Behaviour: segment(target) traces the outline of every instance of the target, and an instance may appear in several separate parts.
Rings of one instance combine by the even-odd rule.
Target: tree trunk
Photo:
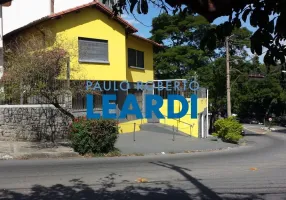
[[[59,111],[73,120],[75,119],[75,117],[72,113],[65,109],[58,103],[53,103],[53,104]]]

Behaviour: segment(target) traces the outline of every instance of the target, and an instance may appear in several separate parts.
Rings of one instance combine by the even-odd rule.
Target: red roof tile
[[[90,7],[95,7],[97,8],[104,13],[110,16],[121,24],[129,31],[132,33],[139,31],[125,20],[122,18],[118,16],[115,16],[113,12],[108,8],[101,3],[96,0],[95,1],[72,8],[61,12],[49,15],[40,19],[34,21],[24,26],[12,31],[12,32],[6,34],[5,36],[8,36],[19,32],[33,26],[46,21],[60,17],[63,15],[81,10],[82,9]]]
[[[147,39],[138,35],[134,34],[136,32],[138,32],[138,30],[124,19],[118,16],[115,16],[113,12],[108,8],[101,3],[96,0],[95,1],[79,6],[63,11],[53,14],[44,17],[40,19],[34,21],[24,26],[14,30],[11,32],[3,36],[7,37],[11,35],[16,34],[21,31],[38,24],[49,20],[57,18],[69,13],[76,12],[82,9],[90,7],[95,7],[97,8],[104,13],[110,16],[121,24],[131,33],[132,33],[131,35],[137,38],[145,41],[157,46],[162,47],[162,45],[155,42],[149,39]]]
[[[132,36],[145,41],[150,43],[154,45],[159,47],[163,47],[164,46],[160,44],[155,42],[155,41],[145,38],[135,34],[131,34]]]

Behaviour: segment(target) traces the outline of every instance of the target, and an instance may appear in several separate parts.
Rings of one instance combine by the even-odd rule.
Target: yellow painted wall
[[[126,74],[128,82],[136,82],[140,81],[145,82],[149,81],[154,80],[153,61],[153,46],[152,44],[145,41],[139,39],[131,35],[130,34],[127,38],[126,43],[127,48],[126,49],[126,62],[127,70]],[[144,52],[144,69],[137,69],[128,67],[128,48],[130,48]]]
[[[167,112],[168,102],[166,98],[163,103],[163,105],[160,109],[160,110],[165,117],[165,119],[160,119],[160,124],[165,124],[169,126],[174,126],[176,131],[177,127],[178,127],[179,131],[185,133],[194,137],[198,137],[199,136],[198,127],[198,119],[191,119],[190,112],[191,114],[191,107],[189,107],[188,113],[183,117],[177,120],[178,119],[168,119],[167,116]],[[135,132],[140,131],[140,126],[141,124],[145,124],[147,123],[147,119],[137,119],[139,120],[135,120],[122,123],[119,124],[120,129],[119,131],[121,134],[126,133],[133,133],[134,129],[134,124],[136,124],[135,127]],[[205,108],[207,108],[207,99],[205,98],[199,98],[197,103],[198,107],[198,114],[204,111]],[[175,113],[179,112],[180,111],[182,107],[180,102],[179,101],[175,101],[174,105],[174,109]],[[190,105],[190,100],[188,97],[187,100]]]
[[[72,79],[81,80],[126,80],[126,74],[125,70],[126,56],[125,31],[124,27],[114,20],[108,17],[108,16],[94,8],[87,8],[78,13],[71,13],[64,16],[55,23],[52,23],[52,28],[57,34],[57,39],[67,39],[73,47],[70,51],[71,55],[74,55],[71,61],[71,69],[75,69],[71,75]],[[108,40],[109,64],[91,63],[79,63],[78,58],[78,37]]]
[[[120,134],[129,133],[133,133],[134,131],[134,124],[135,126],[135,132],[140,131],[140,125],[145,124],[147,123],[147,119],[137,119],[139,120],[135,120],[122,123],[119,124],[119,132]]]
[[[179,119],[168,119],[167,116],[167,111],[168,103],[167,99],[165,99],[163,105],[160,110],[165,117],[166,115],[166,118],[164,119],[160,119],[160,123],[175,127],[175,129],[180,129],[178,130],[194,137],[198,137],[199,136],[198,129],[198,119],[191,119],[190,112],[191,114],[191,107],[189,107],[188,113],[183,117]],[[200,113],[204,111],[204,110],[207,106],[207,99],[205,98],[199,98],[198,101],[198,113]],[[180,102],[179,101],[175,101],[174,105],[174,109],[175,113],[179,112],[180,111],[182,107]],[[190,100],[191,99],[187,98],[188,102],[190,102]]]
[[[71,67],[71,80],[110,80],[119,81],[128,80],[129,82],[153,80],[153,48],[152,44],[141,39],[136,38],[130,35],[127,38],[125,29],[123,26],[113,19],[95,8],[86,8],[77,13],[75,12],[63,15],[61,18],[47,21],[30,28],[22,31],[15,36],[21,35],[28,36],[32,34],[41,36],[40,30],[51,30],[54,38],[54,43],[50,44],[56,46],[58,43],[65,44],[64,47],[69,50],[71,61],[70,65]],[[78,54],[78,37],[108,40],[109,64],[91,63],[79,63]],[[127,45],[132,48],[144,51],[145,55],[145,63],[146,69],[144,70],[129,69],[127,66]]]

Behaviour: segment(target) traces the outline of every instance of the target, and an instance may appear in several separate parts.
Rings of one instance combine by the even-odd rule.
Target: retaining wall
[[[52,105],[0,105],[0,138],[6,140],[17,140],[40,141],[45,140],[49,141],[53,137],[56,139],[64,139],[67,137],[67,133],[70,121],[71,120]]]

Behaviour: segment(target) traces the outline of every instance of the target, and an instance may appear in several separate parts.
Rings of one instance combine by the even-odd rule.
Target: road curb
[[[268,131],[261,132],[257,132],[257,130],[252,130],[248,128],[246,128],[244,127],[245,130],[258,134],[263,134],[263,135],[268,133]],[[264,130],[263,128],[262,130]]]
[[[0,153],[0,160],[20,160],[39,159],[59,159],[80,158],[90,158],[88,157],[82,156],[75,152],[70,151],[68,152],[43,152],[23,153]],[[102,156],[102,157],[106,158],[117,157],[136,157],[140,156],[157,155],[173,154],[195,153],[212,152],[223,151],[241,147],[246,145],[237,145],[237,146],[217,148],[211,149],[191,150],[184,150],[180,152],[164,152],[148,153],[140,155],[135,153],[131,154],[122,154],[119,156]],[[98,157],[92,157],[95,158],[101,158],[101,156]]]
[[[0,154],[0,160],[20,160],[39,159],[55,159],[82,158],[90,158],[88,157],[82,156],[75,152],[42,152],[40,153],[30,153],[10,154]],[[188,154],[199,153],[216,152],[229,150],[239,148],[244,146],[246,145],[238,145],[234,147],[226,147],[214,149],[194,150],[185,150],[181,152],[174,152],[176,153],[171,152],[167,152],[163,154],[163,152],[159,153],[149,153],[141,155],[131,154],[122,154],[121,156],[117,156],[89,157],[92,158],[112,158],[116,157],[118,158],[123,157],[121,158],[128,157],[137,157],[154,156],[175,155]]]
[[[14,160],[12,159],[20,160],[35,159],[39,159],[56,158],[71,158],[80,157],[80,155],[78,153],[74,152],[43,152],[39,153],[26,153],[8,154],[2,154],[2,157],[0,154],[0,160]]]

